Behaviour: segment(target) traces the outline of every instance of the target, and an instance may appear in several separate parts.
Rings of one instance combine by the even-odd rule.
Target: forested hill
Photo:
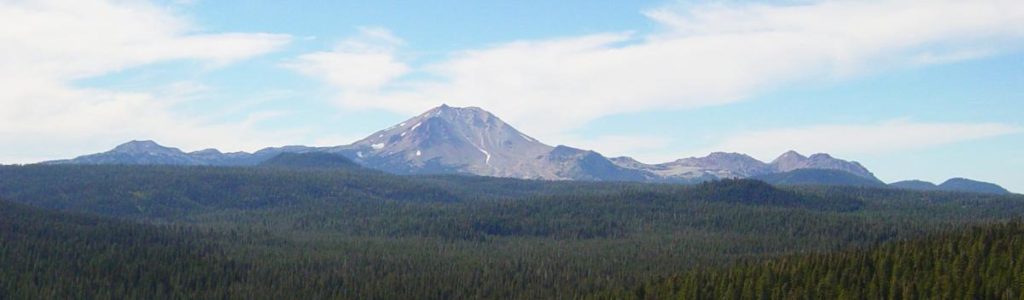
[[[677,299],[1024,299],[1024,223],[1012,222],[972,228],[961,232],[943,234],[904,242],[892,242],[865,250],[845,251],[827,254],[790,256],[763,262],[746,262],[726,269],[693,271],[638,287],[632,291],[602,295],[601,298]]]
[[[285,152],[271,158],[258,165],[264,167],[281,168],[304,169],[359,169],[362,167],[343,156],[336,154],[321,152],[297,153]]]

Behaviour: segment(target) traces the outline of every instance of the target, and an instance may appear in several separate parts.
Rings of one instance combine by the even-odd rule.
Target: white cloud
[[[931,147],[961,142],[1024,132],[1024,128],[998,123],[922,123],[903,120],[893,120],[875,124],[839,125],[820,125],[796,128],[771,129],[740,134],[724,138],[720,143],[711,148],[718,151],[732,151],[746,153],[757,158],[769,161],[785,151],[794,150],[805,154],[822,152],[845,156],[853,156],[859,154],[873,154],[897,152]]]
[[[0,145],[20,145],[0,150],[0,162],[28,162],[99,150],[132,138],[153,138],[168,144],[195,147],[202,145],[225,145],[231,148],[254,146],[248,138],[274,136],[256,133],[244,125],[212,124],[200,121],[197,116],[184,116],[173,113],[173,106],[210,88],[196,82],[177,82],[155,91],[129,92],[76,86],[74,81],[155,63],[176,60],[198,60],[214,66],[220,66],[272,51],[289,42],[290,36],[264,33],[205,33],[169,8],[138,1],[110,1],[88,0],[54,1],[0,1],[0,18],[9,25],[0,30],[0,43],[4,49],[0,60],[0,116]]]
[[[919,54],[912,59],[912,62],[923,65],[933,64],[950,63],[984,57],[992,55],[996,52],[988,49],[982,49],[970,49],[958,51],[950,51],[938,53],[927,52]]]
[[[340,88],[345,94],[354,94],[376,89],[409,72],[410,68],[396,59],[394,50],[405,42],[396,37],[388,30],[380,28],[360,28],[360,35],[339,42],[332,51],[310,53],[301,56],[284,66],[307,75],[320,78],[325,81]]]
[[[956,1],[882,1],[829,1],[783,5],[738,3],[667,7],[644,12],[647,17],[663,26],[660,32],[648,34],[617,32],[547,40],[527,40],[456,52],[447,59],[424,66],[404,64],[393,49],[367,53],[348,50],[309,54],[298,60],[323,63],[324,67],[298,68],[341,88],[337,102],[347,107],[381,108],[411,114],[442,103],[480,106],[494,112],[541,139],[549,140],[598,117],[621,113],[657,109],[686,109],[737,102],[763,90],[802,81],[835,79],[890,68],[974,58],[1017,49],[1024,34],[1024,2],[1017,0]],[[365,72],[368,82],[356,82],[352,77]],[[328,54],[339,59],[315,59]]]

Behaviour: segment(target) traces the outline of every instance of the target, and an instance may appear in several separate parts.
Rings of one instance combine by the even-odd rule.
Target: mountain
[[[939,190],[938,186],[931,182],[924,181],[918,180],[907,180],[903,181],[894,182],[889,184],[890,187],[902,189],[913,190],[930,191]]]
[[[944,182],[938,186],[940,190],[969,192],[993,194],[1010,194],[1010,192],[998,185],[991,183],[972,180],[964,178],[953,178]]]
[[[798,170],[833,170],[854,175],[865,180],[846,180],[824,179],[820,181],[849,182],[855,182],[859,185],[868,184],[875,185],[878,181],[871,172],[858,163],[835,158],[827,154],[821,153],[806,157],[794,151],[790,151],[783,154],[770,163],[765,163],[747,155],[739,153],[714,152],[704,157],[693,157],[681,159],[671,162],[651,165],[645,164],[628,157],[618,157],[611,160],[621,167],[640,170],[654,174],[664,181],[698,182],[718,179],[735,178],[770,178],[766,175],[783,174]],[[832,176],[834,172],[799,172],[800,176],[807,176],[813,174]],[[790,175],[781,175],[780,179]],[[801,177],[801,181],[809,179]]]
[[[109,151],[101,153],[83,156],[71,160],[48,162],[52,163],[91,164],[112,164],[135,165],[201,165],[203,162],[194,158],[182,151],[176,148],[166,147],[162,146],[151,140],[145,140],[141,141],[132,141],[120,145]]]
[[[838,170],[843,171],[868,179],[877,180],[875,176],[858,162],[852,161],[847,161],[834,158],[828,154],[822,153],[814,154],[809,157],[806,157],[792,150],[783,154],[771,162],[770,165],[776,173],[781,173],[801,169],[817,169]]]
[[[852,186],[875,187],[885,187],[885,183],[873,178],[866,178],[846,171],[833,169],[795,169],[790,171],[778,173],[762,174],[752,178],[761,180],[774,185],[831,185]]]
[[[931,191],[944,191],[965,192],[995,194],[1010,194],[1009,191],[996,184],[963,178],[952,178],[939,185],[930,182],[918,180],[909,180],[896,182],[889,184],[890,187],[910,190]]]
[[[642,181],[657,178],[649,173],[640,170],[625,168],[621,167],[605,157],[596,152],[583,150],[565,146],[558,146],[542,157],[543,161],[551,168],[555,170],[555,175],[561,178],[569,178],[579,180],[614,181]]]
[[[459,108],[443,105],[376,133],[347,146],[334,147],[326,151],[342,154],[365,166],[398,174],[442,174],[446,173],[533,179],[566,180],[643,180],[648,177],[644,172],[619,167],[606,158],[592,151],[585,151],[564,146],[552,147],[522,133],[492,114],[480,108],[472,107]]]
[[[163,146],[151,140],[136,141],[120,144],[110,151],[96,154],[81,156],[73,159],[44,162],[44,164],[109,164],[132,165],[187,165],[228,166],[253,166],[282,153],[301,153],[317,151],[317,148],[302,146],[289,146],[274,148],[267,148],[254,153],[240,152],[224,153],[215,149],[208,149],[186,153],[177,148]]]
[[[299,153],[285,152],[277,155],[263,162],[259,163],[259,166],[266,167],[300,169],[362,169],[359,165],[341,155],[322,152],[315,152]]]
[[[734,153],[715,152],[703,157],[693,157],[681,159],[671,162],[651,165],[645,164],[628,157],[619,157],[611,160],[621,167],[645,171],[653,174],[665,180],[686,181],[703,181],[730,178],[747,178],[771,172],[771,167],[767,164],[744,154]]]
[[[399,174],[443,173],[460,173],[500,177],[535,178],[556,179],[555,171],[545,167],[541,158],[554,148],[544,144],[522,133],[490,113],[475,107],[458,108],[442,105],[391,127],[377,132],[348,146],[336,147],[333,151],[345,154],[355,161],[367,166]]]

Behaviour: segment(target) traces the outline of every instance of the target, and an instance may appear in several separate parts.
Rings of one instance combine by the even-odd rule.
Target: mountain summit
[[[57,161],[53,163],[102,164],[143,165],[199,165],[203,163],[176,148],[162,146],[151,140],[134,140],[129,142],[119,145],[110,151],[96,154],[82,156],[69,161]]]
[[[636,171],[618,167],[599,154],[572,151],[573,155],[567,155],[565,149],[549,146],[519,131],[496,116],[478,107],[454,107],[442,105],[417,116],[375,133],[348,146],[335,147],[329,151],[341,153],[364,165],[394,173],[405,174],[456,173],[501,177],[537,179],[589,179],[622,178],[643,179]]]
[[[859,163],[854,161],[847,161],[835,158],[828,154],[823,153],[819,153],[806,157],[795,151],[790,150],[777,158],[770,163],[775,172],[787,172],[800,169],[815,169],[838,170],[843,171],[868,179],[877,180],[873,174]]]
[[[476,107],[459,108],[442,105],[417,116],[375,133],[348,146],[337,147],[335,151],[345,153],[355,161],[394,173],[465,173],[490,176],[528,178],[558,178],[552,170],[545,168],[539,159],[554,148],[522,133],[489,112]]]

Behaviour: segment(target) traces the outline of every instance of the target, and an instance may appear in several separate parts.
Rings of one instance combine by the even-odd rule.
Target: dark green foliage
[[[177,220],[212,211],[302,208],[320,208],[333,205],[390,204],[389,200],[403,202],[458,202],[462,203],[491,202],[510,199],[564,197],[586,198],[592,195],[609,196],[619,200],[642,199],[658,200],[664,203],[675,201],[725,202],[745,204],[847,210],[859,206],[859,201],[848,199],[821,199],[779,190],[768,185],[752,180],[728,180],[693,186],[628,183],[550,182],[492,178],[452,176],[422,177],[397,176],[366,169],[327,170],[279,168],[240,168],[149,166],[65,166],[0,167],[0,195],[11,200],[43,207],[120,217]],[[279,157],[286,162],[305,162],[306,158]]]
[[[952,178],[939,185],[929,182],[917,180],[910,180],[895,182],[888,185],[891,187],[912,190],[933,191],[968,192],[974,193],[978,193],[1004,195],[1011,194],[1010,192],[998,185],[991,183],[978,181],[962,178]]]
[[[790,207],[799,207],[826,210],[853,211],[859,209],[864,203],[856,198],[839,195],[827,197],[819,197],[779,189],[761,181],[753,180],[731,180],[727,180],[699,183],[696,188],[689,189],[683,198],[707,201],[715,201],[748,204]]]
[[[120,298],[158,299],[169,298],[206,298],[221,297],[229,292],[228,286],[239,274],[224,261],[225,254],[222,249],[204,241],[204,236],[191,229],[179,227],[160,227],[79,215],[55,213],[0,201],[0,299],[65,299]]]
[[[697,299],[1019,299],[1024,298],[1024,223],[1014,222],[968,229],[962,232],[938,235],[911,241],[888,243],[866,250],[843,251],[827,254],[789,256],[764,262],[747,261],[728,268],[686,272],[661,281],[644,285],[633,290],[603,295],[598,298]]]
[[[886,187],[884,183],[875,179],[861,177],[848,172],[838,170],[816,169],[798,169],[788,172],[767,174],[758,176],[755,178],[775,185],[828,185],[849,186],[872,187]]]
[[[94,214],[141,223],[52,214],[34,226],[58,231],[38,230],[12,237],[0,251],[17,251],[34,239],[47,241],[40,246],[64,256],[8,256],[25,265],[93,265],[94,249],[117,249],[126,265],[162,271],[151,280],[170,287],[170,282],[183,282],[184,288],[157,289],[131,278],[112,277],[101,268],[70,272],[20,268],[5,275],[20,278],[47,276],[55,278],[49,286],[15,284],[19,295],[37,295],[48,290],[61,290],[62,298],[89,298],[115,292],[137,299],[149,294],[179,297],[284,298],[406,299],[411,298],[575,298],[606,290],[630,291],[639,284],[692,269],[708,269],[731,263],[803,253],[816,253],[871,246],[884,242],[917,237],[967,224],[997,222],[1024,216],[1022,197],[940,192],[919,192],[890,189],[809,186],[778,188],[753,180],[727,180],[689,186],[668,184],[553,182],[462,176],[397,176],[361,169],[230,168],[131,166],[28,166],[0,168],[0,198],[34,206],[70,212]],[[60,225],[64,219],[84,218],[120,229]],[[113,292],[80,283],[91,280],[80,276],[96,276],[118,287]],[[93,246],[83,246],[72,236],[88,236]],[[104,240],[104,236],[132,236],[130,240]],[[12,217],[13,223],[36,221]]]
[[[944,182],[937,187],[941,190],[954,191],[974,192],[978,193],[999,194],[1001,195],[1010,194],[1010,192],[998,185],[990,183],[977,181],[963,178],[953,178]]]
[[[925,181],[917,180],[905,180],[888,184],[890,187],[911,190],[932,191],[939,190],[939,187],[933,183]]]
[[[358,169],[362,167],[343,156],[324,152],[294,153],[290,152],[284,152],[259,164],[259,166],[266,167],[304,169]]]
[[[0,195],[9,200],[50,208],[119,217],[173,220],[197,213],[221,210],[248,210],[318,205],[325,201],[350,200],[391,200],[432,202],[453,200],[454,196],[447,190],[405,178],[368,170],[334,170],[312,171],[270,168],[240,168],[157,166],[73,166],[52,166],[0,167]]]

